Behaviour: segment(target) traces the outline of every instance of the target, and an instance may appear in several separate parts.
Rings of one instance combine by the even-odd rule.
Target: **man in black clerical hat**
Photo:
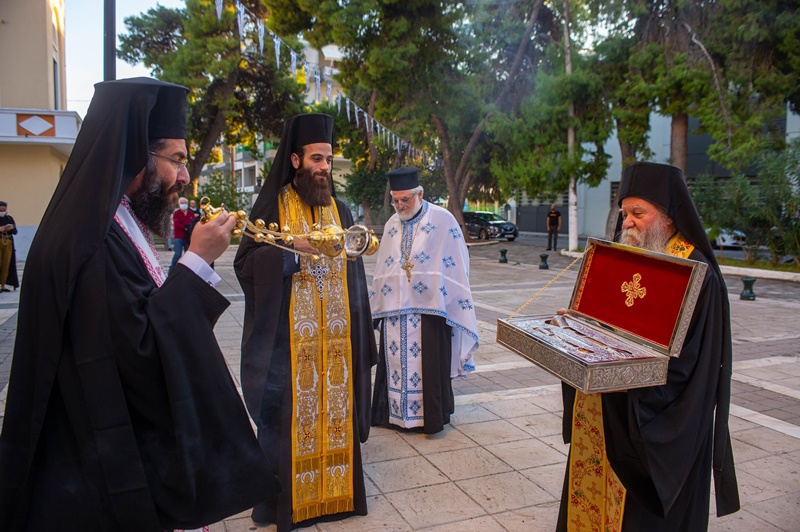
[[[443,430],[455,409],[451,378],[464,376],[474,369],[473,355],[478,347],[477,321],[469,283],[469,255],[460,227],[450,212],[423,199],[423,188],[419,183],[419,169],[405,166],[387,173],[396,214],[387,221],[378,253],[370,298],[373,318],[381,320],[380,352],[373,398],[372,425],[435,433]]]
[[[235,221],[224,215],[196,229],[189,251],[166,277],[149,232],[164,235],[180,189],[189,181],[186,169],[186,88],[146,78],[99,83],[66,167],[31,246],[26,265],[3,431],[0,435],[0,530],[105,530],[158,531],[201,527],[253,506],[265,488],[266,464],[214,336],[213,326],[229,303],[214,287],[219,278],[208,265],[227,248]]]
[[[740,509],[728,423],[732,366],[732,353],[729,304],[726,286],[711,246],[680,169],[664,164],[638,162],[624,169],[620,189],[620,212],[615,239],[621,243],[703,262],[708,266],[690,326],[679,357],[670,360],[666,384],[601,395],[602,415],[597,422],[598,433],[603,434],[608,466],[624,488],[622,497],[609,488],[608,493],[621,507],[606,513],[621,516],[622,523],[606,523],[601,526],[611,529],[659,531],[707,530],[712,470],[714,478],[717,516],[724,516]],[[583,512],[585,492],[580,486],[599,485],[590,477],[595,468],[573,471],[568,463],[557,530],[570,530],[589,523],[590,517]],[[591,430],[593,416],[572,415],[577,391],[564,384],[564,442],[577,441],[579,431]],[[581,453],[574,444],[571,453]],[[586,402],[586,395],[577,407]]]
[[[369,422],[371,366],[375,364],[376,351],[362,258],[349,262],[344,255],[328,258],[303,238],[294,238],[289,245],[299,254],[248,239],[240,245],[234,267],[244,292],[246,304],[242,348],[241,377],[246,405],[257,426],[259,441],[271,467],[270,486],[251,516],[257,524],[276,523],[278,532],[367,513],[360,447],[369,435]],[[332,224],[345,228],[353,225],[353,216],[344,203],[332,197],[332,117],[324,114],[305,114],[288,119],[270,171],[255,203],[250,218],[277,224],[285,234],[302,235]]]

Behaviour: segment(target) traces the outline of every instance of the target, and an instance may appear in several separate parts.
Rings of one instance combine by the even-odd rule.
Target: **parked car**
[[[497,214],[491,212],[479,211],[464,211],[463,214],[466,228],[469,235],[482,240],[487,240],[490,238],[500,238],[504,237],[509,241],[513,241],[518,237],[519,233],[517,226],[513,223],[506,220]]]
[[[741,249],[744,245],[746,241],[746,235],[742,231],[722,229],[712,241],[713,246],[719,249]],[[706,232],[709,233],[710,229],[706,227]]]

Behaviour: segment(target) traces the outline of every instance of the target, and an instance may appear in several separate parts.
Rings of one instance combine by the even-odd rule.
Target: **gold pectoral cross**
[[[407,259],[406,259],[402,266],[401,265],[401,269],[405,270],[409,284],[411,281],[411,271],[414,266],[414,264]]]
[[[625,293],[627,297],[625,303],[629,307],[633,307],[635,298],[644,298],[646,294],[646,288],[640,285],[639,283],[642,277],[639,273],[633,275],[632,282],[624,282],[621,286],[621,291]]]

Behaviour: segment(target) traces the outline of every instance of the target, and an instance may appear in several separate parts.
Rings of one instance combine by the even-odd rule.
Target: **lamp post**
[[[104,81],[116,80],[116,58],[115,54],[116,48],[116,29],[115,0],[104,0],[104,41],[103,45],[104,55]]]

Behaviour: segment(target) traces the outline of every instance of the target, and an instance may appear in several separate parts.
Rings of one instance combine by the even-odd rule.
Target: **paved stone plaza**
[[[498,531],[550,531],[554,529],[568,450],[561,440],[561,404],[559,380],[495,343],[496,320],[515,311],[573,259],[550,254],[550,270],[539,269],[541,247],[504,242],[500,245],[484,245],[471,247],[471,283],[480,326],[481,346],[475,358],[478,368],[470,377],[455,382],[456,412],[445,432],[432,436],[375,428],[362,448],[370,515],[317,526],[319,530],[369,531],[373,530]],[[710,518],[710,531],[766,532],[798,530],[800,518],[800,358],[800,283],[759,279],[755,285],[756,301],[740,301],[741,279],[727,276],[730,294],[734,348],[733,392],[730,422],[743,510],[722,519]],[[217,287],[232,303],[217,325],[216,334],[235,381],[239,381],[240,347],[244,300],[232,270],[233,247],[215,264],[224,281]],[[19,292],[0,294],[0,413],[4,410]],[[549,314],[568,304],[577,273],[570,270],[527,307],[525,314]],[[275,529],[255,527],[246,512],[210,526],[213,532]],[[509,264],[498,264],[500,247],[508,249]],[[365,257],[366,269],[370,279],[375,260]],[[168,266],[172,253],[162,252],[162,262]]]

